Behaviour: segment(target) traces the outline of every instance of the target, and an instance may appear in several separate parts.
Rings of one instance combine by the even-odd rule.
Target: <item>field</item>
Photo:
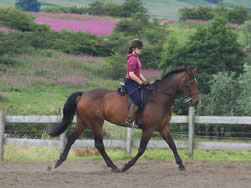
[[[47,24],[50,26],[51,30],[58,31],[59,31],[65,28],[66,29],[73,31],[80,31],[87,32],[98,35],[106,35],[110,34],[113,30],[116,24],[116,23],[120,20],[109,17],[99,16],[86,15],[70,14],[56,13],[58,14],[52,13],[33,13],[33,14],[36,18],[35,17],[35,22],[39,24]]]
[[[157,187],[178,188],[233,188],[246,188],[250,186],[251,182],[250,176],[251,166],[250,162],[223,162],[201,161],[185,161],[186,171],[182,172],[178,171],[177,166],[174,161],[163,162],[154,160],[150,161],[141,160],[131,169],[124,173],[113,173],[107,168],[102,160],[95,161],[75,161],[67,162],[55,170],[51,168],[52,163],[44,162],[11,163],[1,162],[0,175],[0,179],[1,187],[7,188],[11,187],[20,188],[36,188],[53,187],[57,188],[74,187],[90,187],[101,188],[106,187],[135,188]],[[121,168],[127,161],[113,161]]]
[[[143,0],[144,5],[148,10],[151,17],[162,18],[174,19],[178,19],[178,9],[185,7],[188,7],[204,5],[214,6],[214,4],[209,3],[203,0],[154,0],[156,1],[148,0]],[[86,6],[90,3],[95,1],[93,0],[52,0],[54,1],[46,0],[39,0],[39,1],[42,5],[41,9],[42,8],[49,6],[63,6],[67,7],[76,6],[80,7],[82,6]],[[242,0],[238,1],[232,0],[224,0],[223,2],[229,6],[238,5],[238,4],[242,4],[251,8],[251,2],[248,0]],[[1,6],[11,6],[13,7],[15,3],[15,0],[1,0],[0,5]],[[114,0],[111,2],[122,3],[123,3],[123,0]]]

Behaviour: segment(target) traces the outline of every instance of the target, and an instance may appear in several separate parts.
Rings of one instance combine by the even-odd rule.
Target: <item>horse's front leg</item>
[[[112,171],[115,172],[120,172],[120,169],[115,165],[107,154],[105,150],[104,144],[103,142],[102,129],[102,125],[101,127],[93,129],[94,136],[95,142],[95,146],[102,156],[106,163],[108,167],[112,168]]]
[[[176,145],[171,135],[168,130],[167,125],[160,133],[160,134],[165,141],[166,141],[169,146],[169,147],[172,151],[176,160],[176,162],[179,166],[180,171],[181,170],[185,170],[185,167],[177,151]]]
[[[131,160],[126,164],[125,165],[122,169],[123,172],[127,170],[133,166],[139,158],[141,156],[142,156],[152,135],[153,131],[154,130],[149,129],[147,130],[143,130],[140,142],[140,144],[137,155]]]

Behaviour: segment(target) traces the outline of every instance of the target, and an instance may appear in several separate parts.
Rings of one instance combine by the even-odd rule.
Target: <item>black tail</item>
[[[70,124],[72,123],[76,110],[77,102],[77,98],[82,95],[83,92],[74,92],[76,93],[72,93],[68,98],[64,105],[63,112],[63,118],[61,122],[54,127],[51,128],[48,132],[49,135],[53,137],[58,136],[66,130],[69,125]]]

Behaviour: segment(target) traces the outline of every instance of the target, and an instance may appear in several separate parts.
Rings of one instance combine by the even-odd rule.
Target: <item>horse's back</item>
[[[123,124],[124,120],[127,116],[128,111],[127,104],[127,96],[120,96],[118,92],[102,88],[98,88],[96,89],[84,92],[79,101],[77,105],[77,109],[79,113],[79,114],[83,114],[83,117],[93,118],[106,120],[117,124]]]

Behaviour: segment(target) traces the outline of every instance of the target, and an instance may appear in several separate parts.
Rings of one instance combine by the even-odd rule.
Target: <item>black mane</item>
[[[173,70],[169,72],[165,75],[163,77],[161,80],[163,80],[170,76],[171,75],[177,73],[183,72],[186,70],[183,68],[179,68],[174,70]]]

